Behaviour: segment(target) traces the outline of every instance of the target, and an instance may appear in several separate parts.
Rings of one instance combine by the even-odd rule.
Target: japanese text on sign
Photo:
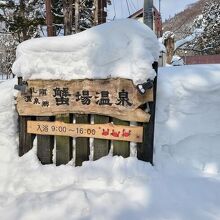
[[[28,121],[28,126],[27,130],[29,134],[30,133],[45,135],[59,135],[63,136],[82,137],[90,137],[102,139],[117,140],[129,141],[138,142],[142,142],[143,134],[143,127],[137,126],[127,126],[108,124],[69,124],[57,121],[56,122],[36,121]]]
[[[145,122],[149,121],[150,115],[138,107],[149,101],[153,101],[153,97],[152,92],[147,93],[144,95],[140,95],[136,88],[131,80],[123,79],[107,79],[105,80],[74,80],[70,81],[54,80],[33,80],[27,81],[28,86],[27,89],[27,93],[18,95],[17,102],[17,107],[19,115],[37,115],[41,116],[45,115],[47,116],[65,113],[74,113],[97,114],[105,115],[123,120]]]

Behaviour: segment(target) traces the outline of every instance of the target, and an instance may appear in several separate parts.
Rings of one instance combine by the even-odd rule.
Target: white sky
[[[129,10],[127,5],[126,0],[112,0],[112,5],[108,7],[108,19],[111,20],[116,19],[125,18],[129,16],[129,12],[130,10],[130,14],[131,14],[140,9],[143,5],[144,0],[127,0],[129,6]],[[164,20],[172,16],[186,8],[186,6],[197,1],[198,0],[161,0],[161,9],[162,19]],[[154,4],[158,9],[159,1],[159,0],[154,0]]]

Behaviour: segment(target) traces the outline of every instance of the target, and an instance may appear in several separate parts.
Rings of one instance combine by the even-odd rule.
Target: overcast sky
[[[143,5],[144,0],[110,0],[112,1],[112,5],[108,7],[108,19],[111,20],[116,19],[125,18],[129,16],[129,12],[131,14],[140,9]],[[162,19],[164,20],[168,18],[183,10],[190,4],[195,2],[199,0],[161,0],[161,11]],[[154,0],[154,4],[158,9],[159,1],[159,0]],[[127,4],[128,1],[128,6]]]

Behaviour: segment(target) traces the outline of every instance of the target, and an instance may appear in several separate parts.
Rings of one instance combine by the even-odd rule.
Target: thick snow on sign
[[[23,76],[24,80],[31,79],[61,79],[65,80],[91,78],[101,78],[118,77],[132,79],[135,84],[146,82],[148,78],[153,79],[155,76],[155,72],[152,68],[152,63],[158,60],[159,54],[159,44],[155,35],[147,26],[133,19],[124,19],[100,25],[75,35],[59,37],[52,37],[28,40],[19,45],[17,51],[17,58],[13,66],[13,72],[19,76]]]

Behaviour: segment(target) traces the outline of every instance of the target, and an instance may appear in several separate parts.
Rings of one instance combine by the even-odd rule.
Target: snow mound
[[[24,80],[31,79],[60,79],[64,80],[92,78],[113,78],[118,77],[132,79],[135,84],[142,83],[155,77],[155,72],[152,68],[152,63],[158,60],[160,47],[156,36],[150,28],[143,24],[133,19],[124,19],[100,25],[75,35],[56,37],[51,37],[28,40],[20,44],[17,49],[17,58],[13,66],[13,73],[18,76],[22,76]]]
[[[220,64],[214,65],[195,65],[178,67],[160,68],[158,78],[157,104],[156,115],[155,140],[156,150],[155,157],[157,164],[162,164],[162,168],[166,164],[173,162],[173,161],[181,165],[189,167],[190,169],[195,168],[210,174],[220,173],[220,150],[219,146],[220,140],[220,116],[219,112],[220,106]]]
[[[80,167],[74,167],[69,164],[56,167],[55,165],[40,165],[36,153],[36,146],[22,157],[18,157],[17,122],[17,115],[14,108],[13,89],[16,79],[10,80],[0,83],[0,131],[0,215],[3,220],[34,220],[49,219],[58,220],[62,219],[69,220],[119,220],[123,219],[130,220],[160,220],[164,219],[179,220],[220,220],[219,206],[220,202],[220,153],[219,147],[220,139],[220,116],[219,112],[220,104],[220,65],[197,65],[163,68],[159,69],[155,137],[155,167],[149,164],[132,157],[127,158],[107,156],[96,161],[87,161]]]

